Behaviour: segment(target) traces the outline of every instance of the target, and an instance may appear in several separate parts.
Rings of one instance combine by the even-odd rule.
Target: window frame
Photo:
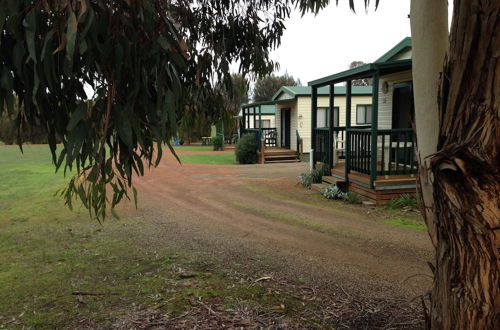
[[[372,125],[371,116],[368,119],[367,112],[369,106],[371,109],[372,112],[373,110],[372,104],[357,104],[356,107],[356,125]],[[361,107],[364,109],[364,116],[365,120],[364,122],[360,122],[359,120],[358,113],[359,112]]]
[[[317,110],[316,127],[319,128],[329,128],[329,111],[330,107],[328,106],[326,107],[317,107],[318,112]],[[333,125],[334,127],[338,127],[339,125],[339,120],[340,116],[339,111],[340,113],[340,108],[339,106],[335,106],[333,107],[334,115],[334,121]],[[327,125],[323,127],[319,127],[318,122],[319,114],[319,110],[321,109],[325,109],[325,125]],[[336,117],[335,115],[335,111],[337,115]],[[335,122],[335,120],[336,118],[337,122]]]

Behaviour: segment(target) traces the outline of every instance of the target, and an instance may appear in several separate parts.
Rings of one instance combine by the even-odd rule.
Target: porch
[[[242,112],[243,124],[240,133],[241,135],[251,133],[255,134],[260,142],[259,147],[259,153],[260,163],[297,162],[302,160],[302,140],[297,132],[297,142],[298,150],[292,150],[286,147],[282,147],[278,142],[278,136],[276,127],[262,127],[262,110],[263,106],[274,105],[282,100],[275,101],[260,102],[242,106]]]
[[[415,153],[415,138],[411,124],[413,108],[413,99],[411,87],[411,74],[408,81],[393,83],[390,90],[386,79],[382,91],[378,86],[382,77],[411,70],[411,60],[402,60],[398,61],[370,64],[317,80],[310,83],[313,89],[312,110],[312,136],[313,162],[326,164],[331,168],[332,176],[326,180],[344,187],[348,190],[359,193],[363,198],[379,204],[383,204],[403,194],[416,192],[416,179],[417,167]],[[346,91],[345,127],[335,127],[333,121],[334,97],[330,97],[329,122],[326,128],[317,128],[317,87],[329,86],[332,91],[336,83],[346,83]],[[352,80],[372,77],[373,85],[372,103],[364,114],[364,122],[371,124],[368,126],[351,126],[351,98]],[[384,97],[384,125],[379,124],[379,97]],[[359,113],[354,116],[358,125]],[[386,104],[388,96],[390,107]]]

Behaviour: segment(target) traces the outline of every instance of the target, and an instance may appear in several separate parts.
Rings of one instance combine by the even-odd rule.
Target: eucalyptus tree
[[[229,65],[238,61],[240,73],[256,76],[270,74],[277,65],[270,59],[269,52],[278,46],[292,7],[316,12],[329,1],[269,0],[231,1],[209,0],[73,0],[63,1],[1,0],[0,5],[0,112],[14,113],[14,99],[18,97],[23,109],[16,117],[16,127],[21,130],[38,124],[46,128],[54,164],[57,169],[72,170],[75,174],[62,194],[70,208],[75,197],[80,199],[92,215],[101,218],[129,193],[134,175],[143,175],[145,166],[156,166],[162,157],[162,145],[176,135],[178,121],[186,106],[206,112],[206,117],[216,117],[221,108],[221,86],[230,84]],[[55,143],[59,139],[63,142],[61,148]]]

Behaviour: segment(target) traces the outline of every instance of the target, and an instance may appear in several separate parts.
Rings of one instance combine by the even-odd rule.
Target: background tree
[[[273,74],[269,76],[264,77],[257,80],[253,89],[253,102],[266,101],[271,100],[275,93],[283,86],[296,86],[301,84],[299,79],[296,80],[293,76],[286,74],[279,76]]]
[[[237,133],[237,124],[238,120],[236,117],[238,114],[242,105],[248,103],[249,99],[249,83],[247,79],[241,74],[231,74],[231,85],[229,90],[224,91],[224,105],[225,113],[222,119],[224,123],[224,131],[227,137]]]
[[[360,79],[352,80],[352,85],[355,86],[371,86],[372,84],[372,79],[370,78],[362,78],[364,79]],[[350,69],[352,69],[366,64],[365,62],[361,61],[354,61],[350,63],[349,68]]]

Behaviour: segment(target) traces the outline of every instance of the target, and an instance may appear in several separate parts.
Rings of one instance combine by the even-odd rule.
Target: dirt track
[[[141,211],[148,220],[155,222],[157,231],[151,234],[151,242],[163,241],[186,248],[227,257],[228,262],[248,263],[248,267],[261,274],[272,273],[307,282],[329,283],[339,286],[344,290],[367,297],[391,297],[395,299],[410,299],[426,291],[430,285],[430,278],[416,274],[426,274],[430,272],[426,263],[431,257],[431,246],[426,232],[389,225],[376,221],[387,213],[370,207],[354,206],[325,200],[297,184],[299,174],[307,169],[307,164],[283,164],[228,166],[179,164],[170,157],[166,157],[160,166],[136,183],[139,192]]]

